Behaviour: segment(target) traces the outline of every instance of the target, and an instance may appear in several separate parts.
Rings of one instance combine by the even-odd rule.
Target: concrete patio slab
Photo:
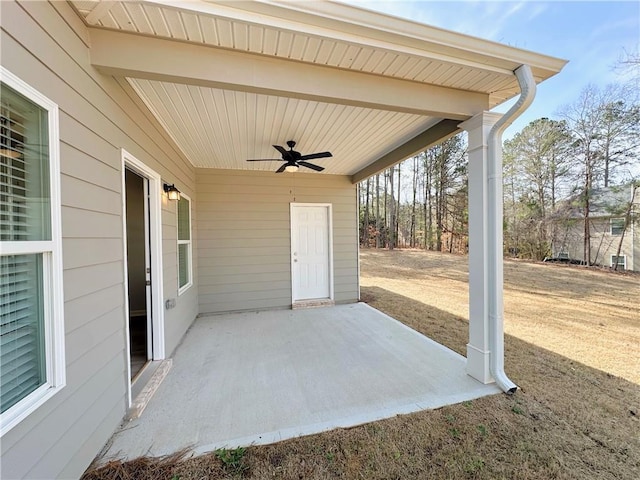
[[[165,455],[189,447],[197,454],[217,449],[267,443],[341,427],[348,427],[393,416],[460,402],[500,392],[496,385],[483,385],[465,374],[465,358],[367,305],[361,303],[314,309],[258,312],[203,317],[196,320],[175,353],[172,368],[140,417],[124,425],[115,434],[102,459]]]

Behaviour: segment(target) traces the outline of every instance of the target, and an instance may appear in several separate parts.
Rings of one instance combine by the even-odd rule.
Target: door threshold
[[[172,366],[172,359],[148,362],[140,373],[136,376],[135,380],[131,385],[131,391],[133,400],[125,418],[129,421],[138,418],[142,413],[158,388],[168,373]]]
[[[293,302],[292,309],[315,308],[331,306],[335,306],[335,301],[328,299],[314,299],[312,300],[305,300]]]

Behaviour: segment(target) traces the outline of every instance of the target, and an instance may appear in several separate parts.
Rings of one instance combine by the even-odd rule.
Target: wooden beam
[[[460,121],[449,119],[445,119],[421,133],[404,144],[398,147],[362,169],[351,176],[351,180],[354,184],[383,171],[392,166],[425,150],[434,145],[446,140],[462,130],[459,127]]]
[[[437,117],[463,120],[490,107],[488,94],[453,89],[393,78],[273,57],[127,33],[91,28],[91,63],[105,74],[264,94]]]

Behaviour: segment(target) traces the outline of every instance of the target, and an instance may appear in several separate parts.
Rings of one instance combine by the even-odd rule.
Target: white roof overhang
[[[71,1],[89,27],[92,64],[104,73],[126,79],[195,167],[275,170],[281,162],[246,162],[246,158],[279,158],[272,144],[284,145],[290,139],[298,142],[296,149],[304,153],[330,150],[334,157],[319,160],[329,174],[350,175],[355,182],[380,171],[458,132],[457,124],[520,93],[513,71],[523,63],[530,66],[538,83],[558,73],[566,61],[333,2],[239,2],[179,1],[108,2],[75,1]]]

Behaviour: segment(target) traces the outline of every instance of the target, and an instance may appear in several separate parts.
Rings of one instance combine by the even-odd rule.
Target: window
[[[186,195],[182,194],[177,203],[178,245],[178,294],[180,295],[192,285],[192,252],[191,229],[191,209],[190,200]]]
[[[620,235],[624,232],[625,226],[625,219],[623,218],[611,218],[610,221],[610,234],[613,235]]]
[[[618,266],[618,269],[626,270],[626,256],[624,255],[617,256],[615,255],[611,255],[611,260],[610,265],[612,268],[616,266],[616,262]]]
[[[55,104],[5,69],[0,66],[0,352],[0,434],[4,434],[63,387],[65,382],[62,292],[62,274],[60,226],[58,131],[58,110]]]

